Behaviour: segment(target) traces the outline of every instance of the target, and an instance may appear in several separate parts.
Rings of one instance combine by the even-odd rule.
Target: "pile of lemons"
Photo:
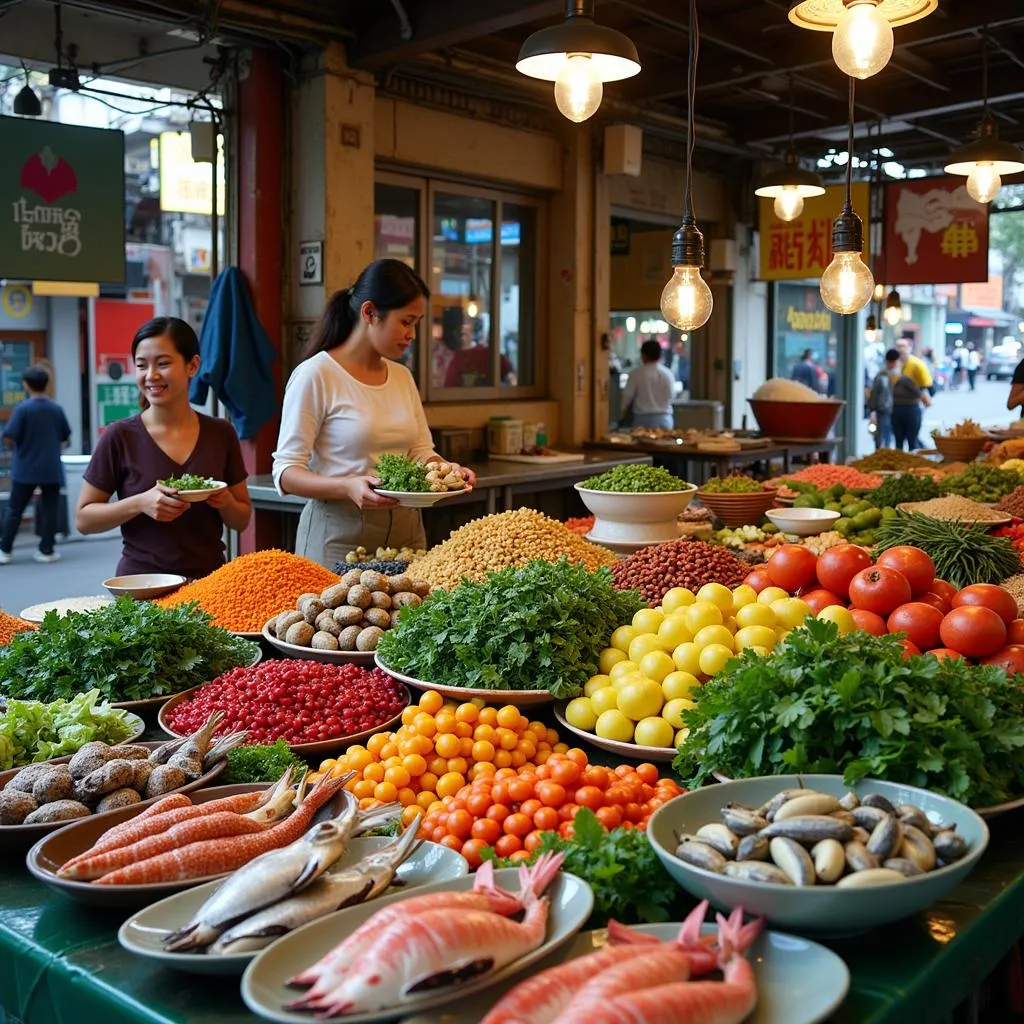
[[[711,582],[695,593],[682,587],[668,590],[659,607],[640,609],[629,624],[620,626],[611,634],[610,645],[600,654],[600,673],[589,678],[583,695],[567,703],[564,713],[568,724],[604,739],[662,748],[676,747],[688,734],[682,718],[684,710],[694,707],[693,692],[705,681],[718,673],[733,656],[747,648],[766,655],[792,629],[814,613],[805,602],[774,586],[758,592],[746,583],[733,589]]]

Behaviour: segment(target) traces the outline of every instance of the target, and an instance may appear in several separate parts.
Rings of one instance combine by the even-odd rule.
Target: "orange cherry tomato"
[[[631,823],[637,823],[643,818],[644,810],[640,803],[634,802],[629,802],[624,807],[622,813],[625,821]]]
[[[538,797],[543,804],[549,807],[557,808],[562,806],[565,802],[566,798],[566,792],[565,787],[556,782],[548,781],[537,783],[536,789]]]
[[[433,830],[431,835],[431,839],[433,842],[440,843],[449,835],[448,831],[445,825],[438,824]]]
[[[533,830],[524,838],[524,849],[531,853],[540,847],[543,842],[543,832],[539,830]]]
[[[495,803],[485,812],[487,817],[501,824],[511,815],[511,809],[506,804],[500,803]]]
[[[520,849],[510,854],[508,858],[510,862],[516,863],[529,861],[533,855],[524,849]]]
[[[441,845],[460,853],[463,845],[463,840],[455,836],[446,833],[440,840],[434,839]]]
[[[551,765],[551,771],[550,776],[552,780],[566,787],[570,787],[576,784],[580,778],[581,772],[580,766],[573,761],[567,759]]]
[[[580,810],[580,806],[574,803],[566,803],[558,811],[560,821],[565,821],[572,820]]]
[[[472,838],[479,839],[491,847],[502,837],[502,831],[501,824],[489,818],[482,817],[474,821],[472,826],[471,833]]]
[[[516,803],[520,803],[528,799],[534,795],[534,784],[532,780],[521,775],[516,778],[509,780],[508,787],[508,792],[512,802]]]
[[[491,789],[491,795],[493,803],[508,804],[512,803],[509,793],[507,781],[499,780],[498,776],[500,772],[495,774],[495,782]]]
[[[559,811],[552,807],[542,806],[533,813],[533,821],[537,830],[544,831],[551,831],[556,830],[561,820]]]
[[[559,826],[558,833],[561,839],[572,839],[575,834],[575,825],[571,822],[564,822]]]
[[[619,807],[607,806],[598,809],[595,813],[598,819],[604,827],[610,830],[619,827],[622,823],[622,816]]]
[[[485,816],[488,809],[492,803],[492,798],[490,794],[482,791],[478,791],[470,794],[466,801],[467,811],[476,818],[480,818]]]
[[[659,773],[658,769],[654,764],[648,763],[642,763],[636,767],[636,773],[645,783],[653,785],[657,783],[659,779]]]
[[[608,786],[610,773],[608,769],[603,766],[597,765],[592,765],[585,769],[582,776],[582,780],[585,785],[593,786],[603,791]]]
[[[523,845],[522,840],[519,836],[504,833],[494,845],[495,852],[500,858],[508,857],[522,850]]]
[[[543,806],[542,802],[538,799],[531,797],[530,799],[523,801],[519,808],[520,812],[532,818],[537,811]]]
[[[515,835],[522,838],[529,832],[533,830],[533,822],[531,818],[525,814],[521,813],[512,813],[502,824],[503,830],[506,834]]]
[[[470,838],[463,843],[460,851],[462,855],[467,861],[472,870],[480,866],[482,862],[481,851],[486,848],[488,844],[479,839]]]
[[[449,813],[446,825],[448,832],[452,835],[465,839],[470,838],[473,822],[473,817],[468,810],[457,810]]]
[[[585,785],[576,790],[574,796],[574,800],[577,805],[594,810],[604,805],[604,793],[598,787],[590,785]]]

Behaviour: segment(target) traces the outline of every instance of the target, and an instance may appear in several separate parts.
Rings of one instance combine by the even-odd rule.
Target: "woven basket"
[[[987,440],[984,436],[974,437],[943,437],[935,434],[933,438],[936,449],[941,453],[946,460],[970,462],[974,460],[985,446]]]
[[[712,511],[725,527],[732,529],[747,525],[759,525],[766,511],[777,504],[775,488],[755,492],[744,493],[708,492],[699,489],[695,496],[703,505]]]

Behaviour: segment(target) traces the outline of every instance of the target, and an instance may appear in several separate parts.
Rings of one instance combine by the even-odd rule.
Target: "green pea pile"
[[[982,463],[971,463],[960,473],[946,476],[941,483],[946,492],[971,499],[978,502],[997,502],[1015,490],[1021,483],[1021,477],[1016,471],[1008,471],[995,466]]]
[[[670,473],[665,469],[644,464],[620,464],[608,472],[586,479],[581,486],[586,489],[612,492],[631,493],[679,491],[689,489],[691,485]]]
[[[701,490],[710,493],[753,493],[760,492],[763,488],[762,483],[742,474],[735,473],[725,477],[712,477],[702,485]]]

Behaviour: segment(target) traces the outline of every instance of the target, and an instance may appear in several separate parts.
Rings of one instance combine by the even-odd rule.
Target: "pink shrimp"
[[[487,911],[504,916],[511,916],[522,910],[527,892],[535,896],[542,895],[557,874],[564,856],[546,854],[541,856],[525,876],[522,891],[514,896],[494,884],[492,861],[487,861],[477,870],[472,891],[448,891],[408,897],[382,908],[316,963],[289,981],[292,986],[313,986],[311,990],[288,1006],[298,1008],[320,1000],[339,985],[364,951],[392,924],[418,914],[438,910],[461,914],[470,911]]]
[[[255,834],[195,842],[109,873],[96,880],[94,884],[104,885],[142,884],[193,879],[230,872],[263,853],[289,844],[301,836],[320,807],[333,797],[345,783],[344,775],[336,778],[322,780],[290,816],[272,827]]]
[[[562,1016],[571,1005],[575,1007],[580,996],[591,984],[612,977],[634,978],[637,972],[645,971],[651,958],[664,960],[666,950],[673,954],[671,961],[674,971],[668,977],[683,980],[688,977],[691,964],[684,952],[694,950],[701,970],[711,970],[715,965],[714,956],[701,945],[700,930],[708,904],[704,901],[687,918],[676,941],[665,944],[653,937],[610,921],[608,931],[611,944],[604,949],[553,967],[519,984],[502,998],[485,1017],[481,1024],[549,1024]],[[684,956],[684,964],[680,968],[679,956]],[[627,982],[625,992],[635,986]]]
[[[311,1008],[320,1010],[322,1017],[397,1008],[422,996],[501,969],[544,943],[549,902],[546,897],[537,897],[527,888],[525,917],[521,923],[486,910],[453,914],[447,909],[429,911],[392,923],[363,954],[340,985],[318,1002],[306,1003]]]
[[[590,1024],[740,1024],[747,1019],[757,1003],[756,981],[753,969],[742,953],[744,943],[748,944],[761,928],[761,919],[743,927],[741,912],[728,920],[717,914],[719,929],[719,963],[724,975],[724,981],[680,982],[658,985],[619,995],[603,1003],[591,1004],[586,1019]]]

